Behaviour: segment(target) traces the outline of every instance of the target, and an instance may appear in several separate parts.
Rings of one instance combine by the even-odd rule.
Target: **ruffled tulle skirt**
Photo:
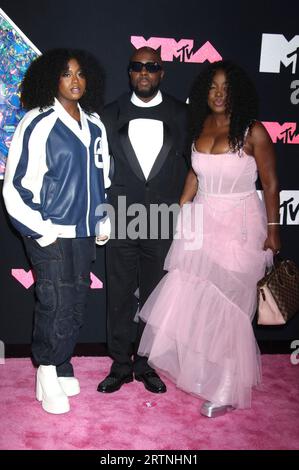
[[[173,241],[165,262],[165,268],[168,272],[153,292],[141,310],[140,317],[147,323],[140,343],[139,354],[148,356],[150,365],[170,378],[179,388],[220,405],[231,405],[237,408],[246,408],[251,406],[251,397],[252,387],[261,383],[261,368],[259,351],[254,335],[251,322],[256,308],[256,283],[264,275],[266,264],[271,262],[271,254],[262,250],[266,235],[265,213],[263,206],[255,192],[244,198],[227,199],[223,198],[208,198],[199,195],[194,202],[183,209],[188,215],[184,218],[182,212],[179,223],[183,233],[181,237]],[[198,228],[194,239],[194,231],[196,210],[199,214],[201,233],[198,237]]]

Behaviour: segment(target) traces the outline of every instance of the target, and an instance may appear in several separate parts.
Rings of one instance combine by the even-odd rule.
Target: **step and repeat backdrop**
[[[165,70],[163,90],[185,101],[192,82],[205,63],[222,59],[231,59],[245,68],[256,84],[260,98],[260,119],[266,127],[276,147],[281,194],[280,218],[282,227],[283,256],[299,261],[299,32],[297,0],[290,0],[284,4],[279,1],[252,1],[243,4],[239,1],[159,0],[144,1],[86,0],[80,3],[69,0],[52,1],[36,0],[1,0],[0,19],[0,174],[2,180],[9,146],[16,125],[22,116],[18,94],[18,86],[26,69],[33,58],[49,48],[58,47],[84,48],[98,57],[105,71],[106,79],[105,102],[109,102],[128,89],[127,67],[129,58],[135,48],[147,45],[160,50]],[[20,239],[9,223],[1,195],[0,214],[1,242],[0,273],[1,290],[0,303],[0,340],[7,344],[28,344],[31,338],[34,302],[34,279]],[[91,275],[92,282],[86,321],[81,333],[80,342],[106,342],[106,331],[104,249],[99,247]],[[282,327],[255,327],[256,340],[274,342],[299,339],[299,314],[290,323]]]

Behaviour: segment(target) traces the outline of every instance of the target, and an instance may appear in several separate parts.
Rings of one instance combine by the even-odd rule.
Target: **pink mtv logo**
[[[194,40],[190,39],[182,39],[178,41],[172,38],[164,38],[152,37],[147,40],[141,36],[131,36],[131,44],[137,49],[146,46],[155,49],[161,48],[161,57],[163,61],[173,61],[173,58],[179,58],[181,63],[182,62],[204,63],[207,59],[211,63],[222,59],[222,57],[209,41],[208,41],[196,51],[193,50],[194,46]]]
[[[21,284],[27,289],[29,289],[35,282],[35,281],[32,270],[26,271],[23,269],[12,269],[11,272],[12,276]],[[90,275],[91,280],[91,284],[90,288],[93,289],[99,289],[103,288],[103,284],[101,280],[91,272]]]
[[[287,122],[283,124],[276,122],[263,122],[263,124],[267,130],[273,142],[275,143],[279,141],[290,144],[299,144],[299,129],[296,134],[296,129],[297,125],[293,122]]]

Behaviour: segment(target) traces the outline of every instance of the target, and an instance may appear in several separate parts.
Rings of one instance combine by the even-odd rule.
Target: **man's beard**
[[[138,85],[134,87],[133,85],[132,88],[132,89],[138,97],[143,98],[149,98],[155,96],[157,92],[159,89],[159,84],[155,86],[152,86],[148,89],[144,89],[140,90],[138,89]]]

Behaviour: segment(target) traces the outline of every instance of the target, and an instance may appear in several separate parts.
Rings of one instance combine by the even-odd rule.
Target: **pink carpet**
[[[42,410],[41,406],[34,398],[34,370],[29,359],[8,359],[4,365],[0,365],[1,400],[0,423],[0,449],[58,449],[81,450],[89,449],[116,450],[140,449],[145,450],[262,449],[299,449],[299,365],[291,365],[289,355],[262,355],[264,379],[262,391],[254,391],[252,410],[237,410],[216,419],[205,418],[198,413],[202,401],[179,390],[167,380],[168,392],[162,395],[155,395],[145,390],[142,383],[135,382],[124,385],[121,390],[113,394],[101,394],[96,391],[97,383],[105,376],[111,363],[110,359],[90,357],[74,358],[73,363],[81,385],[81,394],[70,399],[72,409],[68,414],[56,416],[48,414]]]

